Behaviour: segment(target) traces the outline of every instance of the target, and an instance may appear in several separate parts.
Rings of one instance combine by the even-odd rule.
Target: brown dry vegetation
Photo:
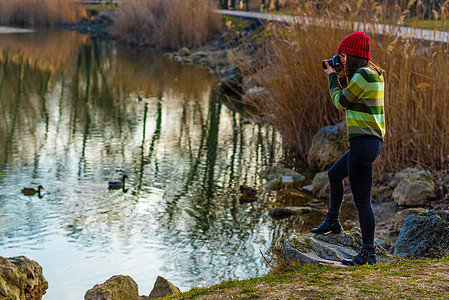
[[[198,0],[131,0],[126,2],[117,13],[112,30],[114,37],[125,42],[139,45],[144,44],[161,49],[165,48],[172,49],[177,49],[184,46],[189,47],[197,47],[213,37],[216,33],[220,32],[222,28],[222,24],[220,18],[212,12],[216,5],[212,1]]]
[[[81,18],[86,16],[86,11],[74,3],[74,1],[60,0],[0,0],[0,24],[12,26],[50,26],[59,25],[65,23],[72,23],[77,21]]]
[[[340,112],[331,104],[326,76],[321,67],[321,60],[333,56],[340,41],[347,35],[356,30],[352,22],[341,23],[340,20],[359,20],[363,18],[367,23],[382,19],[391,23],[400,22],[408,11],[397,8],[388,10],[388,0],[382,7],[376,1],[355,1],[345,1],[347,5],[337,5],[333,0],[324,2],[329,7],[344,8],[340,10],[326,10],[327,16],[321,19],[315,18],[308,25],[298,24],[287,27],[275,25],[269,38],[262,50],[256,54],[258,65],[247,74],[258,81],[265,91],[265,97],[253,99],[253,103],[261,113],[281,131],[286,149],[301,158],[306,157],[313,135],[322,127],[331,124],[335,124],[344,120],[344,112]],[[394,171],[411,166],[439,169],[447,169],[449,161],[449,78],[445,72],[449,68],[448,49],[446,44],[425,43],[409,38],[395,38],[394,32],[388,35],[380,36],[370,34],[370,29],[368,24],[365,30],[371,36],[372,60],[385,70],[386,85],[385,98],[387,132],[382,154],[377,161],[377,172]],[[323,15],[323,10],[317,10],[315,6],[307,2],[296,11],[313,16]],[[392,11],[406,12],[394,19]],[[350,6],[352,14],[347,14]]]

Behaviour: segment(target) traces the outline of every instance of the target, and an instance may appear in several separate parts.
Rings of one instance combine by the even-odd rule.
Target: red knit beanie
[[[350,55],[364,58],[370,60],[370,42],[369,44],[370,38],[363,32],[354,32],[343,39],[338,46],[337,53],[346,54]]]

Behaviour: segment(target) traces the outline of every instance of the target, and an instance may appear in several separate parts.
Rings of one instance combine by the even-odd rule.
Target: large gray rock
[[[359,228],[354,228],[350,231],[345,231],[339,234],[315,235],[310,233],[294,236],[289,240],[285,242],[281,253],[288,262],[311,263],[339,265],[342,259],[349,258],[357,254],[361,247],[362,243],[361,233]]]
[[[436,189],[433,176],[430,172],[422,170],[408,168],[395,175],[395,179],[398,183],[393,192],[392,196],[396,204],[400,206],[422,206],[427,204],[431,200],[436,198]]]
[[[419,258],[431,256],[441,256],[447,254],[449,250],[449,213],[444,211],[439,211],[431,210],[426,213],[422,213],[418,215],[413,215],[406,218],[403,224],[398,238],[392,249],[394,254],[401,257],[414,258]]]
[[[35,300],[41,299],[44,294],[45,294],[48,287],[48,283],[43,275],[42,268],[37,262],[31,260],[24,256],[8,258],[0,257],[0,299]]]
[[[309,150],[307,160],[309,166],[312,170],[321,171],[326,170],[344,154],[348,147],[346,132],[346,128],[344,122],[336,125],[327,126],[319,130],[312,139],[312,144]]]
[[[170,295],[177,294],[181,293],[180,289],[175,286],[170,282],[164,278],[160,276],[158,276],[153,288],[153,289],[150,294],[148,299],[155,299],[161,297],[169,296]]]
[[[102,284],[97,284],[91,289],[87,291],[84,297],[85,300],[125,300],[123,299],[132,300],[139,300],[138,287],[136,283],[130,276],[124,275],[115,275],[110,278]]]

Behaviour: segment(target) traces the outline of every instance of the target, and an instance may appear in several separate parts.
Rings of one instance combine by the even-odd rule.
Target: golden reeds
[[[212,2],[203,0],[131,0],[122,6],[114,20],[114,24],[112,29],[112,33],[116,38],[125,42],[140,45],[144,44],[153,47],[161,49],[165,48],[172,49],[177,49],[181,47],[198,47],[211,38],[217,33],[221,31],[222,25],[220,18],[212,12],[215,6]]]
[[[367,31],[371,37],[372,57],[373,61],[385,70],[386,85],[385,98],[387,132],[382,154],[376,162],[377,171],[396,171],[407,167],[416,166],[439,169],[449,168],[449,77],[446,72],[449,67],[448,48],[446,44],[426,43],[410,38],[394,38],[391,33],[383,36],[371,34]],[[339,20],[344,19],[341,14],[337,18],[312,22],[307,25],[297,24],[288,27],[276,26],[271,37],[257,58],[259,65],[246,75],[255,79],[264,89],[264,96],[252,99],[252,103],[283,135],[283,143],[289,153],[293,153],[298,157],[304,159],[310,146],[313,135],[325,125],[335,124],[344,120],[344,114],[333,106],[330,100],[327,77],[322,69],[321,60],[331,58],[335,53],[339,42],[347,35],[357,30],[349,23],[342,24]]]
[[[64,23],[73,23],[86,16],[85,10],[80,6],[75,4],[74,1],[60,0],[0,0],[0,24],[12,26],[49,26],[60,25]]]

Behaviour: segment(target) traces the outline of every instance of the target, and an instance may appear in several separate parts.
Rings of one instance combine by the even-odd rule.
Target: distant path
[[[368,24],[360,22],[353,22],[356,31],[363,31],[376,34],[385,34],[390,33],[394,36],[398,36],[412,38],[421,40],[447,43],[449,40],[449,33],[444,31],[431,30],[390,25],[378,24]],[[215,12],[219,14],[239,17],[281,22],[291,23],[295,22],[305,24],[311,22],[312,18],[288,15],[254,12],[230,10],[215,10]],[[324,22],[326,19],[320,19]]]

